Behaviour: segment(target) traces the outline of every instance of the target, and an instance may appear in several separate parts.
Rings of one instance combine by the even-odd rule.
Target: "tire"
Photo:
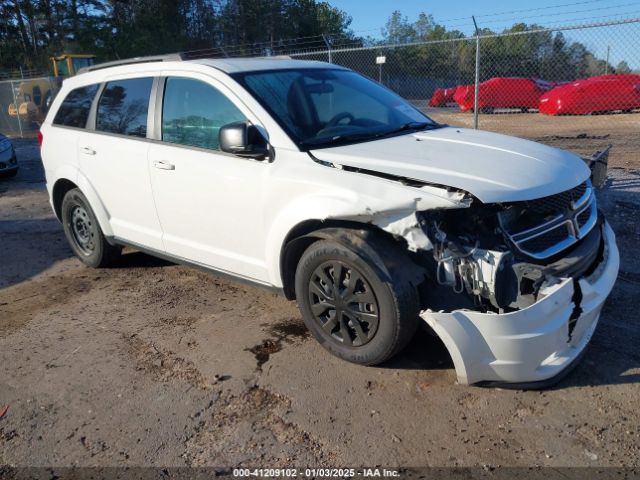
[[[0,173],[0,178],[12,178],[16,176],[18,172],[18,169],[16,169],[9,171]]]
[[[385,275],[363,251],[355,251],[333,240],[321,240],[312,244],[303,254],[296,269],[295,282],[296,298],[305,323],[318,342],[331,353],[350,362],[365,365],[375,365],[385,362],[402,350],[414,335],[418,324],[419,303],[416,290],[409,281],[390,278],[384,279]],[[335,288],[328,286],[339,277],[338,286],[342,300],[335,301]],[[350,295],[351,279],[355,279],[355,295]],[[347,299],[360,297],[358,302]],[[337,278],[336,271],[341,272]]]
[[[109,244],[104,236],[96,217],[86,198],[79,189],[75,188],[66,193],[62,202],[61,213],[65,236],[75,254],[82,262],[91,267],[96,268],[106,267],[114,262],[120,255],[122,247]]]

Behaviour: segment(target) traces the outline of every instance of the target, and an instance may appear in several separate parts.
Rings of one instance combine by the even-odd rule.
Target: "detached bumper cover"
[[[471,311],[455,311],[448,313],[422,312],[421,316],[439,336],[445,344],[452,358],[459,383],[466,384],[493,382],[522,384],[527,383],[538,384],[558,376],[578,359],[590,340],[595,330],[601,309],[615,282],[619,267],[619,254],[612,229],[605,221],[603,232],[605,244],[602,261],[591,275],[579,279],[578,283],[582,296],[579,302],[580,314],[570,334],[569,322],[576,306],[574,302],[574,279],[565,277],[556,284],[540,291],[544,298],[524,309],[506,314],[489,314]]]

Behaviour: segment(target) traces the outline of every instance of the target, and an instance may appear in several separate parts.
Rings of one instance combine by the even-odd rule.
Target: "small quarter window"
[[[53,122],[54,125],[60,125],[81,128],[85,128],[93,100],[98,89],[98,85],[90,85],[83,87],[71,90],[62,103],[55,116]]]
[[[219,129],[226,124],[247,120],[245,116],[226,96],[213,87],[201,81],[184,78],[170,78],[166,82],[163,105],[162,128],[162,140],[167,142],[198,147],[215,150],[219,150]]]
[[[153,78],[140,78],[138,79],[119,80],[108,82],[105,87],[98,103],[96,122],[96,130],[105,132],[140,137],[146,137],[147,127],[147,115]]]

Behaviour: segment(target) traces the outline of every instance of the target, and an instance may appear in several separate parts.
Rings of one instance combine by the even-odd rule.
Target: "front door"
[[[224,86],[215,84],[205,78],[201,80],[176,76],[165,78],[164,95],[161,109],[161,142],[152,144],[149,151],[151,179],[156,206],[163,231],[163,241],[168,254],[248,279],[267,282],[263,227],[263,185],[272,165],[267,162],[238,157],[220,151],[218,137],[220,127],[231,122],[245,121],[247,117],[225,92]]]

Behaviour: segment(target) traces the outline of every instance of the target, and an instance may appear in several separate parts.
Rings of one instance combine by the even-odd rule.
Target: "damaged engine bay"
[[[433,276],[427,304],[433,310],[471,309],[484,312],[505,313],[525,308],[538,301],[541,288],[558,282],[560,278],[579,277],[588,273],[602,253],[602,234],[592,183],[588,181],[570,190],[537,200],[485,205],[473,198],[467,208],[420,211],[416,215],[420,226],[432,245],[431,255],[418,254],[414,258]]]

